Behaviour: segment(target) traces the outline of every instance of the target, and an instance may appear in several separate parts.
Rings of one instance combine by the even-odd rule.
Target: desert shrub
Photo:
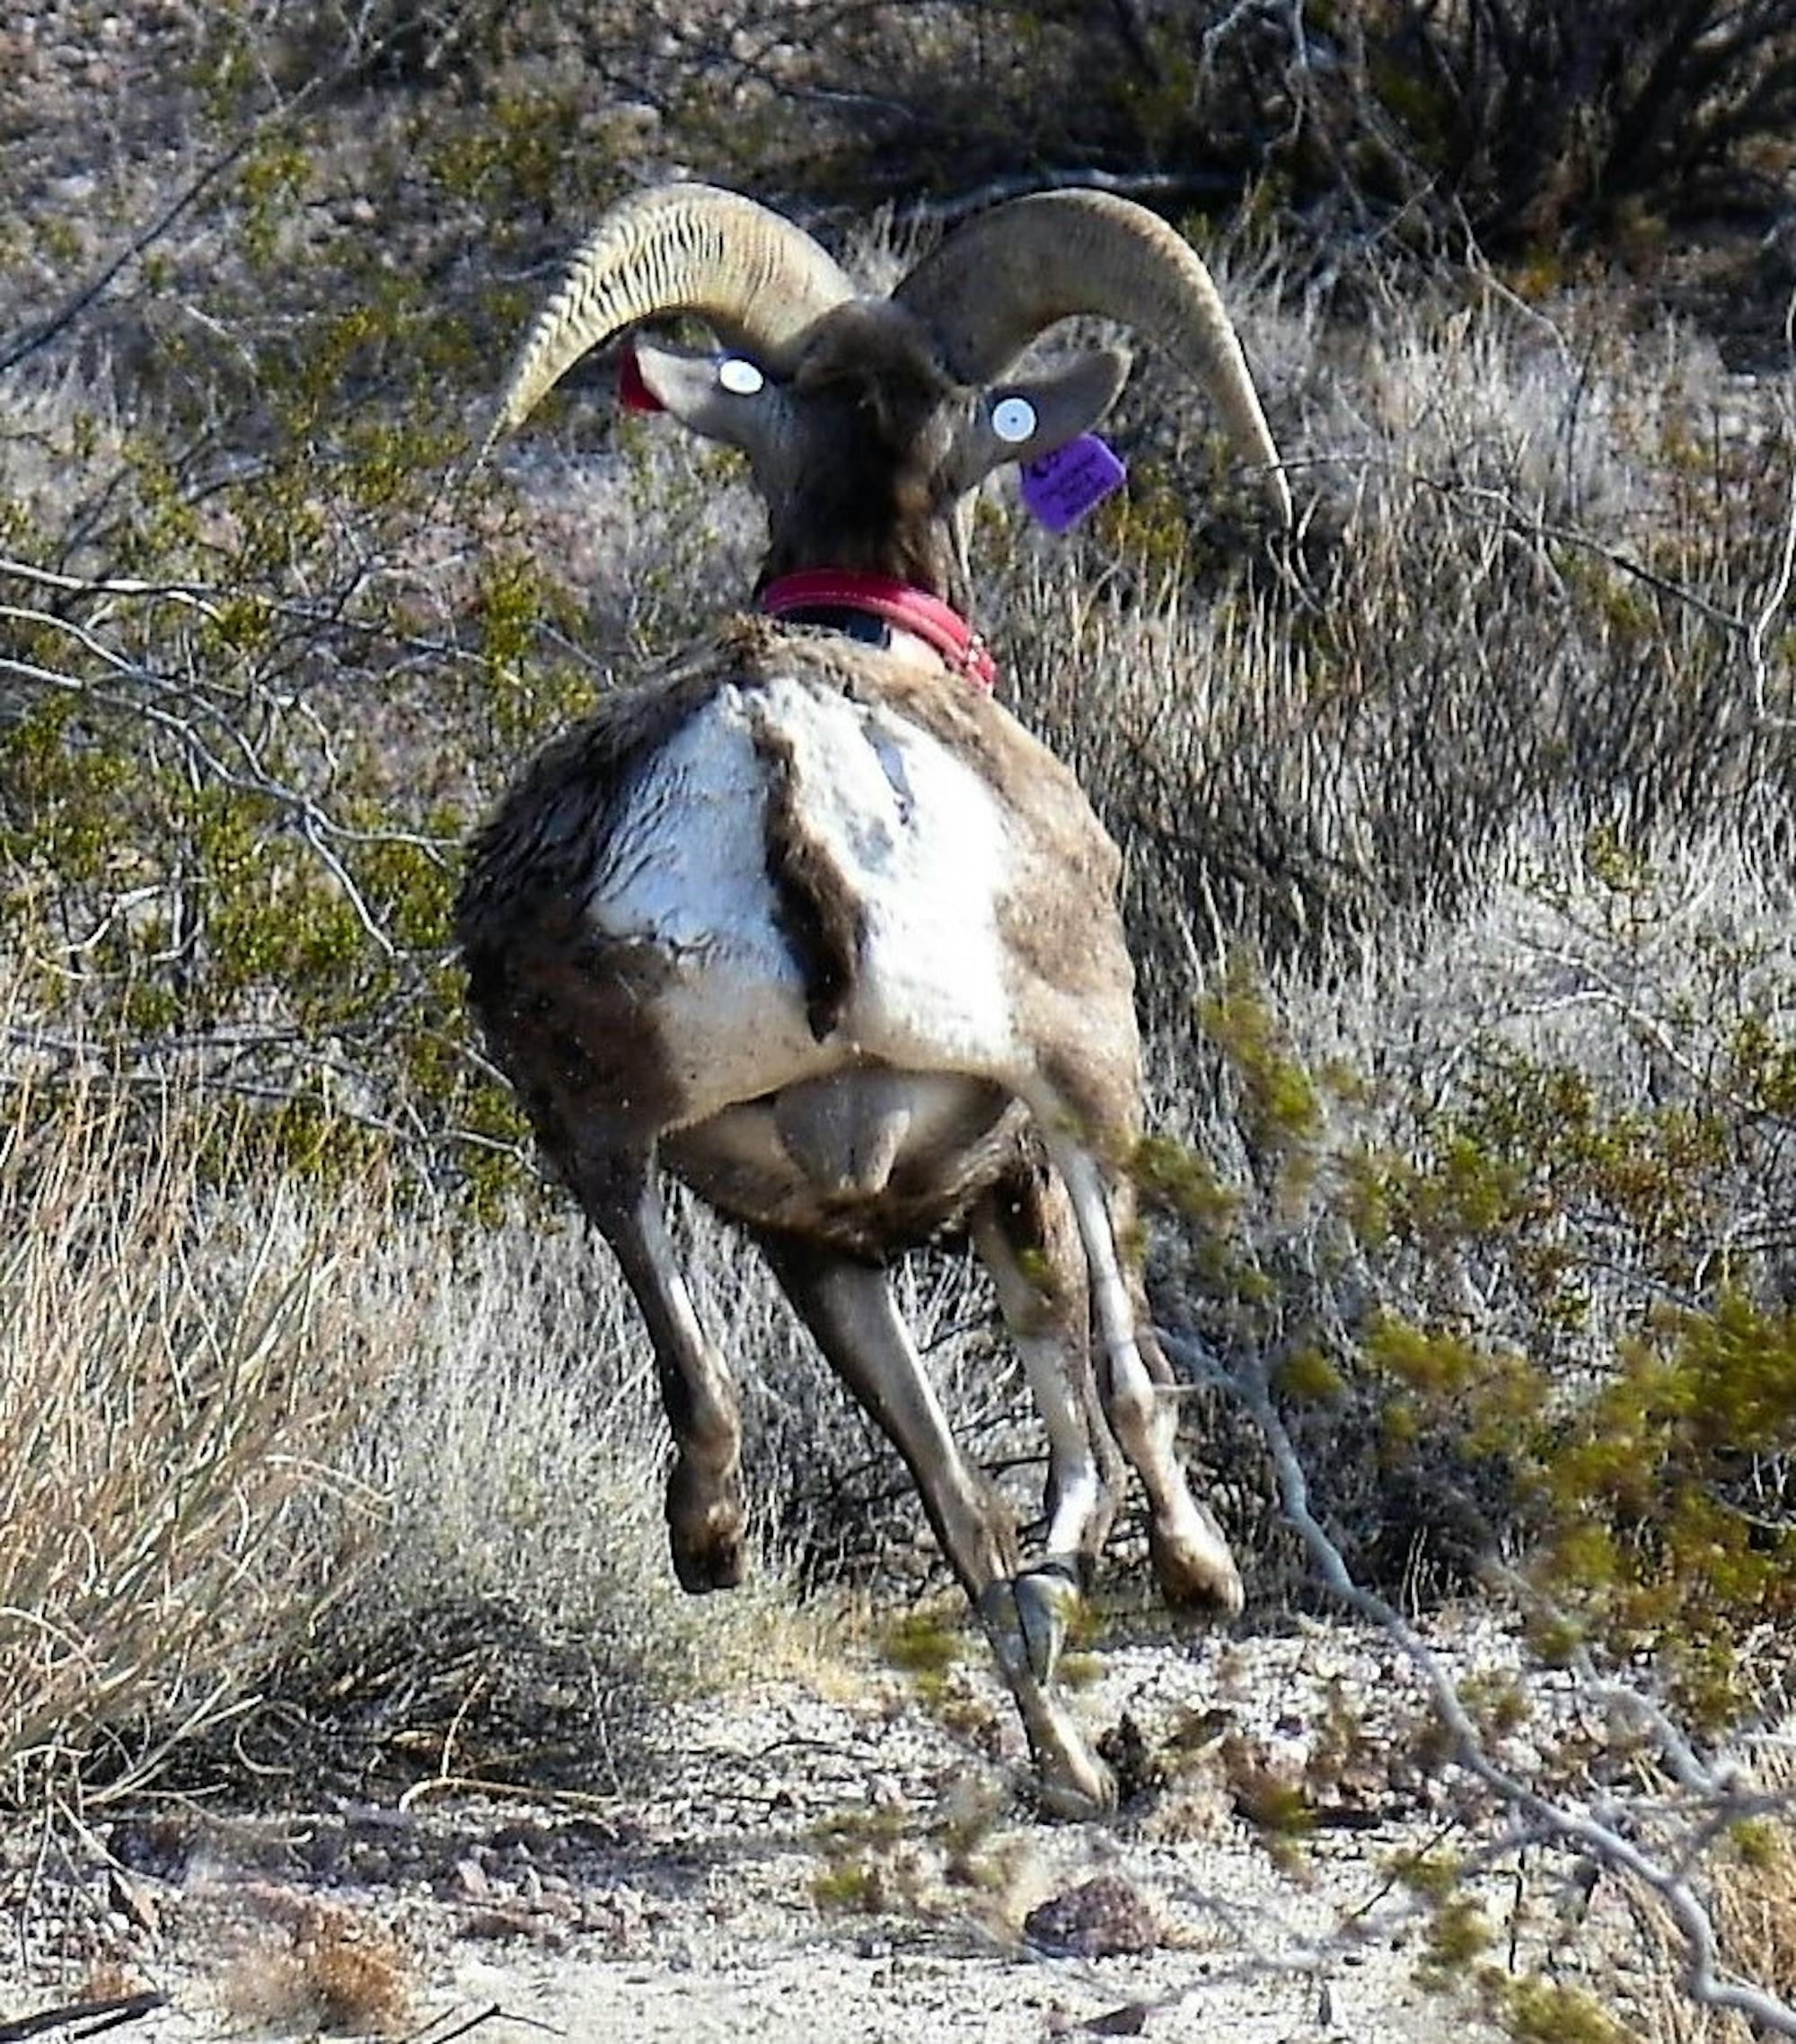
[[[1534,1561],[1541,1581],[1578,1599],[1577,1623],[1620,1657],[1649,1652],[1692,1709],[1724,1712],[1741,1702],[1739,1654],[1758,1629],[1785,1630],[1792,1588],[1796,1392],[1790,1352],[1792,1098],[1787,1085],[1796,995],[1781,884],[1759,896],[1725,858],[1710,868],[1734,876],[1725,908],[1692,907],[1689,872],[1657,872],[1599,839],[1588,849],[1582,891],[1553,890],[1545,923],[1518,926],[1513,952],[1527,963],[1508,1018],[1470,1040],[1461,1081],[1431,1115],[1427,1152],[1374,1173],[1369,1198],[1400,1260],[1434,1261],[1439,1273],[1418,1325],[1381,1323],[1372,1344],[1395,1374],[1451,1401],[1504,1452],[1540,1544]]]
[[[1630,207],[1678,216],[1765,198],[1788,164],[1783,154],[1796,93],[1796,47],[1781,8],[1703,4],[1668,12],[1623,0],[1576,7],[1561,0],[1504,0],[1462,13],[1427,5],[1368,9],[1366,65],[1381,110],[1401,123],[1412,153],[1445,182],[1486,233],[1546,241],[1571,225],[1598,233],[1623,222]]]
[[[1731,1828],[1724,1850],[1714,1856],[1709,1872],[1716,1917],[1727,1950],[1743,1973],[1787,2002],[1796,2001],[1796,1832],[1788,1799],[1793,1782],[1787,1744],[1768,1749],[1755,1771],[1756,1787],[1785,1802]],[[1661,1910],[1642,1902],[1635,1912],[1653,1970],[1655,2033],[1667,2044],[1746,2044],[1752,2028],[1742,2015],[1692,2008],[1679,1990],[1677,1943],[1668,1931]]]
[[[1788,1060],[1796,1040],[1796,992],[1784,880],[1757,878],[1713,842],[1653,867],[1598,835],[1577,858],[1537,870],[1477,915],[1442,921],[1436,955],[1383,979],[1375,1004],[1344,993],[1273,1005],[1241,967],[1202,1004],[1202,1041],[1162,1124],[1184,1117],[1194,1144],[1157,1139],[1140,1159],[1144,1185],[1171,1217],[1158,1247],[1161,1308],[1238,1375],[1270,1371],[1334,1537],[1361,1578],[1416,1591],[1500,1573],[1532,1612],[1540,1651],[1642,1668],[1696,1720],[1727,1722],[1772,1689],[1796,1585],[1796,1401],[1788,1306],[1796,1199]],[[1237,1473],[1221,1497],[1248,1533],[1260,1596],[1284,1599],[1294,1586],[1256,1472],[1254,1436],[1224,1405],[1209,1419],[1214,1462]]]
[[[1787,172],[1796,58],[1778,0],[1655,10],[1636,0],[1491,0],[1458,8],[1423,0],[1360,0],[1282,8],[933,2],[903,13],[709,0],[704,5],[495,4],[489,0],[321,0],[304,8],[223,5],[170,19],[162,40],[192,67],[195,109],[250,104],[270,87],[323,104],[410,100],[423,113],[410,137],[545,217],[574,200],[601,161],[661,159],[819,206],[929,203],[952,213],[971,189],[1018,188],[1069,175],[1111,180],[1168,205],[1228,210],[1243,202],[1322,242],[1384,227],[1425,247],[1465,233],[1549,269],[1563,265],[1563,237],[1651,257],[1685,223],[1723,212],[1765,224]]]
[[[658,1701],[804,1663],[820,1652],[820,1632],[792,1608],[781,1525],[797,1526],[794,1414],[814,1410],[796,1334],[764,1279],[746,1306],[720,1238],[700,1240],[694,1276],[709,1308],[726,1289],[751,1385],[751,1488],[763,1538],[757,1580],[730,1599],[687,1599],[674,1582],[661,1514],[665,1432],[646,1337],[619,1276],[582,1232],[527,1215],[471,1225],[454,1201],[269,1169],[251,1121],[203,1092],[128,1087],[98,1076],[75,1088],[13,1086],[0,1134],[0,1793],[8,1802],[229,1780],[240,1795],[270,1796],[318,1779],[401,1784],[441,1769],[546,1782],[640,1765]],[[865,1451],[826,1432],[806,1452],[809,1468]]]
[[[265,1708],[233,1731],[233,1758],[206,1750],[197,1767],[230,1772],[242,1792],[277,1796],[319,1775],[383,1793],[438,1773],[540,1784],[620,1784],[644,1766],[656,1705],[670,1696],[718,1687],[802,1651],[803,1625],[784,1619],[777,1567],[733,1598],[695,1601],[681,1595],[668,1563],[661,1503],[665,1438],[647,1345],[622,1284],[577,1229],[515,1220],[469,1229],[446,1211],[417,1210],[364,1261],[371,1308],[384,1298],[412,1319],[405,1364],[366,1395],[341,1457],[347,1477],[380,1507],[348,1544],[353,1579],[328,1613],[268,1670]],[[335,1519],[319,1528],[320,1545],[344,1537]]]
[[[1248,568],[1226,492],[1192,501],[1215,445],[1185,391],[1152,373],[1138,381],[1115,436],[1134,458],[1134,486],[1106,523],[1066,551],[1021,541],[993,578],[1020,711],[1078,771],[1127,855],[1127,903],[1147,1015],[1158,1031],[1181,1029],[1198,988],[1241,943],[1325,980],[1380,971],[1384,956],[1542,855],[1571,858],[1594,830],[1632,847],[1714,830],[1781,858],[1794,801],[1787,649],[1775,655],[1766,699],[1749,655],[1762,592],[1777,585],[1790,442],[1770,391],[1720,376],[1711,350],[1686,330],[1656,323],[1630,340],[1593,299],[1550,323],[1466,281],[1465,295],[1404,296],[1356,339],[1353,366],[1318,374],[1338,339],[1290,315],[1268,315],[1237,286],[1257,353],[1292,363],[1285,396],[1272,398],[1278,433],[1302,467],[1318,533],[1284,582]]]
[[[621,11],[593,0],[570,10],[514,9],[503,28],[480,5],[320,11],[387,26],[391,65],[493,71],[502,52],[576,51],[595,82],[652,109],[667,143],[700,164],[747,169],[761,186],[801,189],[828,202],[957,198],[970,189],[1068,175],[1108,176],[1175,204],[1229,207],[1242,199],[1360,225],[1400,213],[1408,233],[1466,225],[1487,245],[1551,250],[1566,229],[1640,248],[1666,223],[1727,207],[1761,216],[1776,200],[1796,100],[1796,46],[1777,0],[1733,8],[1712,0],[1669,13],[1633,0],[1490,0],[1464,9],[1413,0],[1364,0],[1287,8],[1073,5],[1045,0],[995,7],[943,4],[909,9],[902,22],[872,11],[713,4]]]
[[[453,71],[490,93],[510,63],[571,65],[652,120],[660,144],[698,166],[832,204],[936,199],[951,209],[969,189],[1020,186],[1068,174],[1112,179],[1168,204],[1226,209],[1242,201],[1325,231],[1395,224],[1413,241],[1469,232],[1485,245],[1557,263],[1562,235],[1648,255],[1676,225],[1723,210],[1762,221],[1777,203],[1796,99],[1796,46],[1777,0],[1655,10],[1638,0],[1486,0],[1472,8],[1378,0],[1284,8],[937,4],[908,10],[902,22],[872,11],[712,4],[621,11],[590,0],[573,10],[511,9],[502,22],[480,5],[318,11],[333,44],[378,44],[387,70],[422,78]]]
[[[467,1032],[445,923],[461,837],[535,742],[750,586],[758,522],[737,465],[656,425],[616,419],[597,364],[491,470],[466,471],[486,397],[551,263],[612,194],[669,157],[774,195],[814,173],[864,195],[954,137],[954,185],[1074,141],[1189,198],[1213,174],[1181,137],[1246,42],[1196,47],[1184,15],[1049,8],[1010,42],[949,7],[905,22],[903,66],[874,70],[890,22],[833,15],[808,42],[720,7],[682,11],[651,52],[598,8],[207,9],[168,57],[180,168],[130,119],[75,209],[43,160],[18,182],[0,295],[0,941],[23,994],[7,1052],[60,1084],[95,1046],[143,1099],[171,1074],[255,1109],[233,1155],[348,1184],[375,1159],[402,1180],[460,1312],[539,1332],[540,1352],[440,1331],[403,1395],[455,1454],[434,1476],[407,1459],[387,1412],[360,1471],[394,1514],[368,1548],[367,1599],[303,1644],[279,1684],[328,1730],[327,1695],[354,1699],[371,1747],[456,1721],[444,1685],[367,1680],[394,1638],[455,1637],[488,1675],[511,1653],[613,1710],[734,1651],[664,1595],[658,1458],[631,1320],[559,1270],[604,1337],[570,1325],[533,1251],[486,1273],[434,1200],[516,1214],[520,1125]],[[1004,645],[1011,700],[1077,768],[1126,850],[1128,903],[1162,1109],[1157,1297],[1235,1361],[1272,1352],[1357,1564],[1387,1584],[1553,1548],[1618,1398],[1664,1448],[1641,1511],[1607,1493],[1615,1551],[1582,1583],[1617,1648],[1666,1620],[1650,1570],[1681,1499],[1741,1529],[1754,1486],[1784,1482],[1774,1424],[1734,1458],[1667,1410],[1730,1378],[1724,1307],[1756,1354],[1778,1349],[1777,1263],[1741,1225],[1781,1169],[1787,1010],[1770,968],[1712,961],[1722,1038],[1682,1012],[1695,952],[1657,941],[1634,883],[1680,838],[1742,859],[1760,904],[1788,858],[1790,656],[1777,603],[1790,438],[1771,390],[1729,381],[1700,342],[1609,293],[1519,304],[1486,271],[1439,275],[1427,292],[1356,253],[1354,322],[1291,286],[1272,183],[1232,243],[1210,242],[1312,515],[1300,547],[1265,549],[1203,410],[1149,364],[1115,421],[1135,487],[1070,543],[1026,531],[1000,484],[981,507],[982,622]],[[739,1252],[703,1250],[702,1310],[739,1331],[754,1491],[775,1550],[808,1577],[912,1549],[918,1515],[888,1452],[846,1405],[818,1407],[815,1365]],[[1034,1448],[983,1294],[934,1265],[911,1300],[962,1425],[1027,1496]],[[1622,917],[1605,984],[1578,978],[1577,1005],[1616,1023],[1601,1056],[1548,1041],[1500,988],[1515,916],[1536,937],[1539,1012],[1561,998],[1546,955],[1599,900]],[[1211,1455],[1270,1606],[1292,1582],[1252,1428],[1212,1396]],[[164,206],[187,179],[186,203],[108,287],[76,307],[71,281],[103,252],[96,222]],[[1019,151],[1004,125],[1069,66],[1100,81]],[[846,62],[893,90],[794,154]],[[503,1755],[534,1734],[507,1703],[461,1749]],[[1775,1570],[1716,1608],[1775,1616]],[[1218,143],[1232,186],[1272,142]],[[1643,1029],[1679,1052],[1629,1064],[1616,1047]],[[585,1454],[559,1492],[547,1438]],[[1311,21],[1317,61],[1351,23]],[[581,1527],[616,1534],[609,1573]]]

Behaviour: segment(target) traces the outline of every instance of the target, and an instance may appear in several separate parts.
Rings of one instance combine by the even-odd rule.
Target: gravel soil
[[[26,1976],[9,1984],[0,1954],[0,2021],[91,1994],[158,1988],[170,1999],[119,2032],[136,2040],[375,2032],[436,2040],[471,2022],[490,2044],[553,2032],[576,2039],[1020,2040],[1087,2034],[1281,2044],[1492,2039],[1469,1996],[1418,1982],[1429,1918],[1392,1876],[1398,1856],[1445,1846],[1472,1856],[1495,1827],[1448,1770],[1431,1763],[1426,1699],[1391,1643],[1343,1626],[1307,1625],[1279,1637],[1145,1641],[1107,1650],[1079,1695],[1130,1791],[1114,1821],[1082,1827],[1037,1822],[1004,1698],[971,1656],[921,1681],[870,1663],[810,1683],[783,1681],[670,1709],[647,1780],[630,1794],[540,1794],[445,1779],[392,1801],[231,1815],[189,1802],[158,1802],[46,1842],[13,1837],[3,1879]],[[1580,1951],[1601,1943],[1589,1872],[1536,1855],[1519,1866],[1512,1854],[1468,1883],[1500,1934],[1486,1960],[1551,1969],[1615,1997],[1614,1966],[1592,1979]],[[1489,1621],[1465,1619],[1440,1643],[1462,1677],[1514,1662],[1514,1648]],[[1552,1694],[1512,1740],[1547,1738]]]

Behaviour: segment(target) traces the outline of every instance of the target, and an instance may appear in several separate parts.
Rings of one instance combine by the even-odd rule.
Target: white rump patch
[[[1017,1049],[998,927],[998,905],[1008,865],[1003,814],[982,776],[939,741],[883,706],[858,703],[783,677],[765,691],[762,713],[792,747],[806,822],[862,907],[861,968],[841,1031],[866,1053],[902,1068],[1008,1075]]]

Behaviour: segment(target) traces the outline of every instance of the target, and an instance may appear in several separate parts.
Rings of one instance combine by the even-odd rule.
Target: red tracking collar
[[[850,570],[828,568],[797,572],[775,578],[760,594],[760,609],[776,618],[799,609],[832,606],[865,612],[916,635],[938,653],[948,665],[982,692],[990,692],[997,677],[997,666],[981,637],[952,608],[927,592],[895,578]]]

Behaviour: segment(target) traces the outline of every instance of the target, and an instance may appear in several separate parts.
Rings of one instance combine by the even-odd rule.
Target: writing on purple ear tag
[[[1125,464],[1098,436],[1086,432],[1044,457],[1022,464],[1021,489],[1025,507],[1043,524],[1055,533],[1063,533],[1126,480]]]

